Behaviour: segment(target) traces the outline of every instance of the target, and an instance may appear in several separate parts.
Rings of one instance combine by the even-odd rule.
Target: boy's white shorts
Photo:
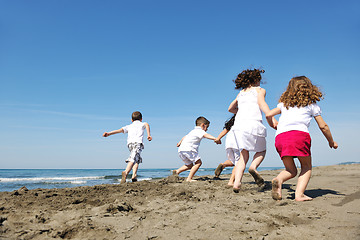
[[[227,159],[230,160],[233,164],[235,166],[237,161],[240,159],[240,151],[237,149],[231,148],[227,148],[226,151],[227,155]]]
[[[196,164],[194,163],[200,159],[200,158],[199,154],[197,152],[189,151],[181,151],[178,153],[180,158],[184,161],[185,165],[187,165]]]
[[[144,147],[142,143],[129,143],[128,146],[129,152],[130,150],[130,154],[129,158],[125,160],[126,163],[131,162],[138,163],[138,164],[142,163],[142,157],[140,155]]]

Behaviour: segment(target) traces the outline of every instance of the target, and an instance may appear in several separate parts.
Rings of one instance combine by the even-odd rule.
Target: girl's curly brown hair
[[[261,69],[256,69],[250,70],[252,69],[246,69],[241,72],[233,82],[236,84],[235,89],[245,89],[251,86],[260,82],[262,78],[261,73],[264,73],[265,71]]]
[[[279,102],[282,102],[287,109],[290,107],[305,107],[323,99],[323,95],[319,88],[311,83],[310,79],[304,76],[299,76],[291,79],[289,83],[286,91],[280,96]]]

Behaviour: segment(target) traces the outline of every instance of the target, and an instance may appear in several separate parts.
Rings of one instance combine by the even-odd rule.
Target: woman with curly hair
[[[241,182],[246,165],[249,159],[249,151],[255,152],[252,163],[249,168],[249,173],[254,177],[255,181],[260,187],[264,187],[264,180],[256,170],[263,160],[266,152],[266,128],[262,122],[262,112],[268,113],[270,110],[265,100],[266,90],[260,87],[260,83],[262,78],[261,74],[264,73],[264,70],[256,69],[248,69],[241,72],[234,81],[235,85],[235,89],[239,89],[241,90],[234,101],[229,106],[229,112],[236,114],[235,121],[231,131],[234,137],[238,153],[234,155],[237,156],[235,168],[235,180],[233,186],[233,191],[237,193],[240,190]],[[278,122],[273,118],[269,118],[268,122],[270,126],[275,127]]]
[[[312,200],[312,198],[304,194],[306,188],[310,179],[312,167],[311,150],[311,140],[308,128],[313,117],[329,143],[330,148],[336,149],[338,145],[333,139],[329,128],[321,116],[321,110],[317,103],[323,96],[320,90],[305,76],[291,78],[286,91],[281,95],[278,106],[266,114],[267,119],[271,119],[276,115],[281,114],[277,128],[275,142],[275,147],[283,162],[285,169],[277,177],[272,180],[272,198],[275,200],[282,200],[281,190],[283,182],[295,177],[298,173],[294,161],[295,156],[299,159],[301,166],[301,171],[299,175],[295,195],[295,201],[305,201]]]

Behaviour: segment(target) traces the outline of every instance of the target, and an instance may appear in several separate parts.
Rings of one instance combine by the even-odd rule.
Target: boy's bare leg
[[[139,165],[139,163],[135,163],[132,168],[133,173],[132,174],[132,181],[135,182],[137,181],[137,173]]]
[[[202,164],[202,162],[200,158],[199,161],[198,159],[192,167],[189,174],[187,180],[185,180],[189,182],[194,180],[192,180],[192,179],[195,174],[198,170]]]
[[[253,177],[257,185],[260,186],[260,187],[264,185],[264,180],[261,176],[257,170],[258,166],[261,164],[264,159],[266,152],[267,151],[262,151],[264,152],[257,152],[254,156],[253,160],[249,168],[249,172]]]
[[[297,174],[297,169],[294,162],[293,157],[289,156],[286,156],[282,158],[285,168],[285,170],[281,171],[277,177],[272,180],[272,196],[274,200],[281,200],[282,198],[281,189],[282,191],[282,184],[286,181],[290,179],[295,177]]]
[[[239,192],[244,171],[245,171],[246,165],[249,158],[249,152],[246,150],[242,150],[240,154],[240,158],[238,162],[236,163],[235,172],[235,179],[233,187],[233,191],[237,193]]]
[[[125,170],[125,171],[122,172],[122,176],[121,183],[125,183],[126,181],[127,176],[131,170],[134,164],[134,162],[131,162],[129,161]]]
[[[304,192],[309,182],[311,175],[312,169],[311,156],[307,156],[305,157],[298,157],[299,160],[301,165],[301,171],[299,176],[295,193],[295,200],[298,201],[307,201],[312,200],[312,198],[308,196],[305,195]]]
[[[178,169],[177,170],[173,170],[173,175],[177,175],[181,173],[182,172],[186,171],[192,168],[193,164],[189,165],[184,165]]]

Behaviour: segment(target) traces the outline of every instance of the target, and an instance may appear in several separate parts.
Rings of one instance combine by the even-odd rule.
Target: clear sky
[[[265,70],[263,87],[267,90],[266,102],[273,109],[292,76],[306,75],[325,92],[325,98],[319,104],[339,146],[339,150],[331,150],[313,120],[310,129],[314,165],[328,165],[349,161],[359,161],[359,124],[360,108],[358,99],[360,60],[360,2],[356,0],[350,1],[267,1],[196,1],[140,0],[136,1],[52,0],[13,1],[9,0],[0,0],[0,168],[125,168],[125,160],[128,156],[125,134],[120,134],[105,138],[101,137],[103,132],[118,129],[131,122],[131,112],[138,110],[142,112],[144,121],[150,124],[153,142],[145,142],[142,168],[167,168],[178,167],[183,164],[177,154],[176,143],[193,128],[195,119],[202,114],[212,122],[207,133],[217,136],[222,129],[224,121],[232,115],[226,111],[228,106],[238,93],[232,81],[239,72],[249,67],[261,67]],[[218,146],[205,138],[200,145],[203,167],[215,167],[226,159],[224,145]],[[283,166],[274,148],[274,130],[268,127],[268,152],[262,166]]]

